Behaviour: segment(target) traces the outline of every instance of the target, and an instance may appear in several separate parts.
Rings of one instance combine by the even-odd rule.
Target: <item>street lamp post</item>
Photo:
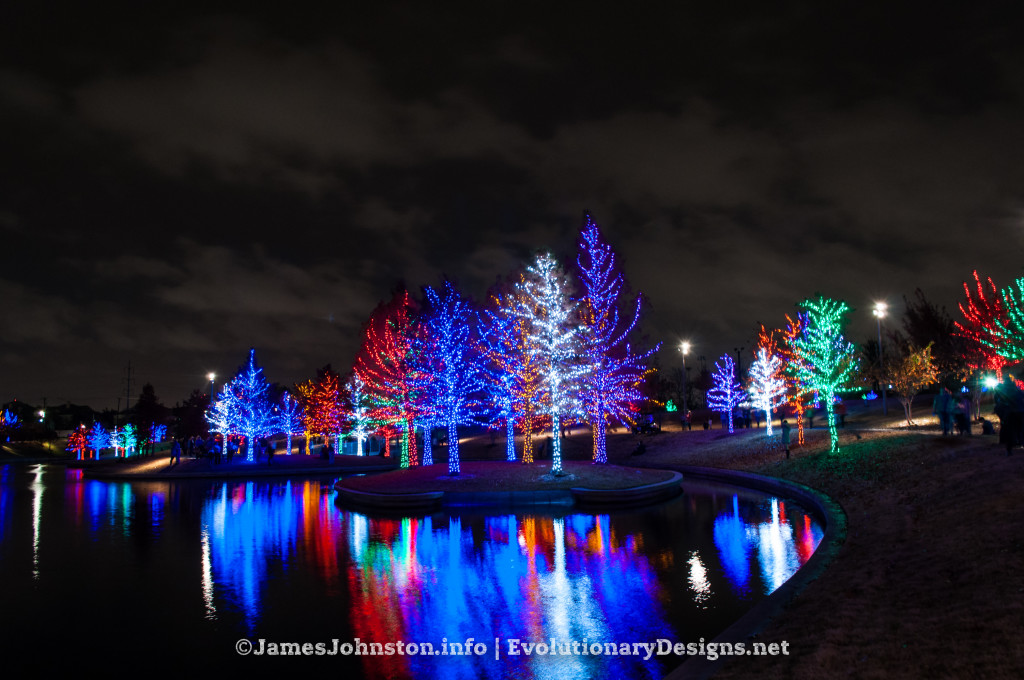
[[[880,329],[881,320],[886,316],[887,310],[887,303],[883,302],[876,302],[873,309],[873,313],[876,318],[877,324],[878,342],[880,377],[880,382],[882,393],[883,415],[887,415],[887,407],[886,394],[887,390],[885,370],[884,371],[883,350]]]
[[[683,422],[687,423],[688,413],[687,397],[688,389],[688,379],[686,367],[686,356],[690,348],[690,343],[684,340],[680,345],[680,349],[682,356],[683,386],[682,404],[683,412]]]

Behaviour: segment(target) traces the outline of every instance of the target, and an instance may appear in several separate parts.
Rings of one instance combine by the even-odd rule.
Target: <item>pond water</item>
[[[564,511],[455,511],[415,517],[375,518],[336,506],[333,479],[256,481],[117,482],[82,479],[81,472],[54,465],[9,465],[0,468],[0,651],[7,663],[20,661],[37,667],[194,671],[200,675],[322,668],[345,677],[516,678],[661,677],[686,657],[648,652],[632,643],[708,641],[790,577],[810,556],[822,537],[822,528],[795,503],[731,486],[684,484],[685,495],[646,509],[601,513]],[[310,643],[314,656],[271,656],[275,643]],[[416,644],[416,653],[370,654],[398,641]],[[240,638],[252,642],[255,650],[244,657],[235,651]],[[625,642],[636,655],[607,654],[612,643],[619,652]]]

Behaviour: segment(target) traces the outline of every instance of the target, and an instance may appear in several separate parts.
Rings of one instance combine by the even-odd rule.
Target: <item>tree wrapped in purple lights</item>
[[[720,413],[726,414],[729,434],[734,432],[733,411],[743,399],[743,390],[736,378],[735,363],[729,354],[725,354],[715,365],[715,371],[712,375],[714,386],[707,394],[709,408]]]
[[[583,377],[581,392],[582,402],[593,432],[593,462],[607,463],[606,428],[609,420],[632,426],[637,402],[644,400],[640,387],[646,376],[654,370],[646,364],[661,344],[646,352],[635,354],[627,340],[639,321],[641,299],[637,297],[630,316],[620,317],[623,276],[616,269],[614,255],[609,245],[603,242],[597,225],[587,212],[580,242],[577,262],[584,293],[581,307],[587,332],[583,340],[587,369]]]
[[[426,305],[421,315],[419,334],[417,333],[416,361],[420,394],[426,406],[422,410],[429,414],[425,419],[429,426],[435,423],[446,428],[448,437],[448,470],[450,475],[458,475],[460,470],[458,426],[473,423],[481,407],[478,396],[484,389],[484,380],[480,368],[471,353],[474,347],[471,324],[473,313],[469,303],[463,299],[450,283],[446,281],[440,293],[429,287],[425,288]]]

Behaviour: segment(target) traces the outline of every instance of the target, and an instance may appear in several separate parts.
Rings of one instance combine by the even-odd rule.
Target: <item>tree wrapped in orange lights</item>
[[[528,325],[515,311],[519,303],[514,292],[491,294],[489,309],[485,310],[480,343],[481,353],[488,361],[484,374],[494,411],[494,422],[504,422],[506,429],[506,459],[515,462],[514,429],[517,420],[524,434],[522,462],[528,464],[533,462],[533,440],[532,435],[541,385],[540,358],[531,348]]]
[[[412,322],[413,314],[412,304],[407,290],[400,288],[390,301],[377,307],[365,327],[363,343],[356,361],[355,372],[365,384],[366,393],[372,405],[370,416],[386,428],[402,428],[401,467],[418,466],[419,462],[414,426],[417,415],[417,393],[413,356],[415,335]]]
[[[775,342],[774,331],[767,333],[763,326],[759,335],[759,346],[773,347],[784,362],[782,377],[785,383],[785,402],[793,409],[797,422],[797,443],[802,446],[805,442],[804,433],[804,416],[808,403],[808,397],[813,390],[801,377],[805,372],[802,368],[803,359],[796,348],[795,341],[802,335],[806,322],[804,316],[798,314],[795,319],[786,314],[787,326],[780,332],[781,342]]]
[[[973,274],[976,297],[972,297],[971,290],[967,282],[963,282],[966,300],[958,305],[964,317],[964,323],[954,322],[959,336],[965,339],[969,345],[969,353],[966,358],[973,369],[993,370],[998,380],[1002,380],[1002,370],[1010,361],[1005,355],[1006,335],[1000,331],[1007,327],[1007,314],[1001,294],[990,277],[986,278],[987,286],[981,282],[977,270]]]
[[[316,380],[296,385],[300,403],[303,408],[303,425],[306,431],[306,437],[317,435],[327,438],[333,436],[338,437],[343,428],[345,418],[343,409],[339,375],[328,365],[318,370]]]

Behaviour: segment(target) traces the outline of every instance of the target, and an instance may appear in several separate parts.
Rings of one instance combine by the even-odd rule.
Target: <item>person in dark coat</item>
[[[1011,455],[1013,447],[1022,444],[1022,434],[1024,434],[1024,395],[1010,374],[1006,374],[1003,382],[994,391],[995,406],[994,411],[1000,421],[999,442],[1006,447],[1007,456]]]

